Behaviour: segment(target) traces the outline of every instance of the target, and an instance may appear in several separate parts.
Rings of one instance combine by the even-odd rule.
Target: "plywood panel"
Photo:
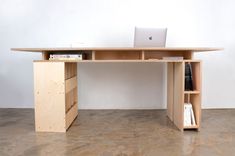
[[[173,96],[174,90],[173,86],[174,84],[174,64],[172,63],[167,63],[167,114],[171,121],[173,121],[173,102],[174,94]]]
[[[35,106],[35,125],[36,131],[41,132],[39,131],[54,132],[65,132],[66,130],[65,119],[65,82],[64,75],[65,69],[64,67],[65,63],[61,62],[34,62],[34,84]]]
[[[193,62],[191,63],[192,69],[193,83],[194,90],[201,91],[201,62]]]
[[[66,71],[65,78],[66,76],[65,85],[65,89],[66,95],[65,100],[66,98],[66,128],[70,127],[69,126],[68,124],[71,124],[73,120],[74,120],[77,115],[78,102],[77,93],[77,63],[66,63],[65,66]],[[67,117],[67,114],[69,114],[69,117]],[[76,113],[75,110],[75,106],[76,108]],[[68,120],[70,121],[67,121]]]
[[[141,60],[145,60],[145,51],[141,51]]]
[[[199,62],[195,62],[191,63],[192,65],[193,74],[193,78],[195,89],[199,91],[201,93],[197,94],[191,95],[191,102],[193,106],[194,111],[196,120],[198,126],[198,130],[200,130],[201,124],[201,97],[202,93],[201,86],[202,78],[201,63],[202,65],[201,61]]]
[[[92,60],[95,60],[96,56],[95,58],[95,51],[92,51]]]
[[[70,128],[69,127],[75,119],[77,117],[78,113],[77,109],[78,111],[78,105],[76,104],[74,104],[72,108],[67,112],[69,113],[66,113],[66,129]]]
[[[143,48],[135,47],[81,47],[79,48],[11,48],[11,50],[16,51],[22,51],[37,52],[41,52],[46,51],[51,52],[58,51],[66,51],[69,53],[72,51],[173,51],[171,52],[184,51],[201,52],[212,51],[223,50],[223,48],[217,48],[199,47],[141,47]]]
[[[183,130],[183,114],[184,108],[183,110],[184,98],[184,67],[184,63],[174,63],[174,107],[173,109],[174,123],[182,132]]]
[[[193,106],[194,114],[197,126],[198,126],[198,130],[200,129],[201,117],[201,95],[199,94],[193,94],[195,95],[191,95],[191,99],[190,97],[192,105]]]
[[[66,112],[68,112],[75,103],[76,105],[78,101],[77,100],[77,87],[75,88],[69,92],[67,93],[66,94]]]

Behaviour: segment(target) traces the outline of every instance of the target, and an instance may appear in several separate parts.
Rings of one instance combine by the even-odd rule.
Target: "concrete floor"
[[[16,156],[20,155],[29,156],[45,155],[56,156],[71,155],[84,156],[154,156],[162,156],[166,155],[173,156],[181,156],[185,155],[196,156],[218,156],[235,155],[235,110],[203,110],[202,123],[202,127],[200,132],[194,131],[189,131],[179,132],[176,128],[169,120],[166,116],[166,110],[105,110],[91,111],[79,110],[79,115],[67,133],[35,133],[34,128],[34,113],[33,109],[0,109],[0,156]]]

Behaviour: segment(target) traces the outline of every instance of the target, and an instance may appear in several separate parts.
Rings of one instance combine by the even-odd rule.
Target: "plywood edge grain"
[[[219,51],[224,49],[222,48],[204,47],[137,47],[139,48],[133,47],[78,47],[74,48],[64,47],[60,47],[56,48],[11,48],[12,51],[16,51],[35,52],[44,52],[63,51],[102,51],[160,51],[158,52],[169,51],[173,52],[176,51],[181,51],[198,52],[215,51]]]

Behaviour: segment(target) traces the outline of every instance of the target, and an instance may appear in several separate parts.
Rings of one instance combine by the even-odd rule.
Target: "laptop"
[[[167,28],[145,28],[135,27],[134,45],[134,47],[165,47],[167,31]]]

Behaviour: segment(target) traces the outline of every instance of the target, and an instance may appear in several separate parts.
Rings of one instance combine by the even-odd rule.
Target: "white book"
[[[191,126],[192,125],[191,122],[192,124],[191,119],[191,110],[190,110],[192,106],[191,104],[187,103],[185,103],[184,106],[184,126]]]

